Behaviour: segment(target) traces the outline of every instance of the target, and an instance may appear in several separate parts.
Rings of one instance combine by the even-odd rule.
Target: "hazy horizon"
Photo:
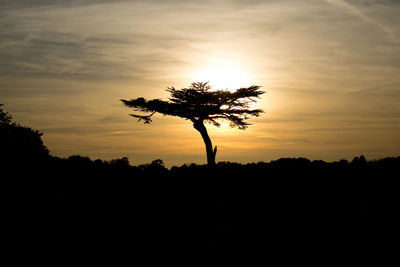
[[[250,120],[252,124],[245,132],[225,125],[220,128],[207,125],[213,143],[218,146],[217,161],[255,162],[272,160],[283,157],[302,157],[332,161],[344,158],[349,160],[362,153],[368,160],[400,155],[400,21],[400,2],[391,0],[350,1],[338,0],[261,0],[241,1],[237,0],[169,1],[96,1],[26,0],[0,1],[0,101],[17,122],[44,132],[43,141],[53,155],[63,157],[76,154],[109,160],[115,158],[128,157],[134,166],[160,158],[169,166],[193,162],[202,164],[206,162],[204,144],[191,122],[176,118],[155,116],[152,124],[144,125],[128,115],[132,111],[122,105],[121,100],[139,97],[168,99],[167,87],[183,88],[193,82],[209,80],[216,89],[230,89],[259,84],[266,93],[255,106],[266,111],[261,117]]]

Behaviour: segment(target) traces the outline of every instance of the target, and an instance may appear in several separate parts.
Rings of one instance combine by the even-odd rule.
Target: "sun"
[[[209,85],[215,90],[220,89],[234,90],[243,87],[248,87],[252,85],[251,77],[248,73],[239,67],[232,64],[220,64],[222,65],[215,66],[208,68],[202,69],[196,72],[193,76],[196,82],[202,82],[209,81]]]

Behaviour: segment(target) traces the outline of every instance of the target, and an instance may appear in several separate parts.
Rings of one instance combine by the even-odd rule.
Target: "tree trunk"
[[[195,121],[193,125],[195,129],[199,131],[202,137],[205,144],[207,156],[207,162],[208,166],[213,166],[216,164],[215,161],[217,150],[217,149],[216,145],[214,149],[213,149],[211,140],[209,136],[206,128],[203,123],[203,121]]]

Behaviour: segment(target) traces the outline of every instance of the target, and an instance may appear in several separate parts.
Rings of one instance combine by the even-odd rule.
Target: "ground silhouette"
[[[33,136],[33,147],[10,146],[8,142],[14,138],[3,133],[10,127],[28,129],[6,120],[0,125],[1,139],[1,177],[5,190],[4,227],[9,246],[18,246],[22,243],[33,248],[43,243],[50,245],[45,249],[69,248],[82,249],[108,247],[112,244],[120,245],[122,249],[159,249],[181,251],[205,248],[212,251],[248,250],[255,249],[269,250],[294,245],[299,249],[309,243],[333,246],[350,246],[349,238],[361,246],[368,246],[375,242],[382,243],[381,238],[390,236],[397,226],[395,218],[399,207],[397,187],[400,157],[394,157],[367,161],[364,156],[356,157],[351,161],[341,160],[335,162],[313,161],[303,158],[284,158],[274,161],[243,164],[231,162],[219,162],[212,166],[192,164],[166,168],[162,160],[158,159],[148,164],[134,166],[125,158],[108,161],[76,155],[62,158],[48,154],[37,131],[29,130],[29,134],[17,135],[24,144]],[[3,109],[0,114],[6,119]],[[16,132],[10,131],[11,136]]]

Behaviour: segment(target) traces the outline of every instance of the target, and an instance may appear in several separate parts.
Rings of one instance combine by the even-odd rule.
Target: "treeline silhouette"
[[[88,244],[97,245],[129,243],[129,247],[181,249],[207,248],[218,251],[240,247],[247,248],[254,246],[280,247],[289,241],[300,246],[302,242],[328,240],[339,242],[344,235],[365,242],[390,233],[399,208],[397,183],[400,163],[400,157],[393,157],[377,160],[367,161],[364,156],[356,157],[350,162],[346,160],[333,162],[313,161],[303,158],[284,158],[274,161],[243,164],[231,162],[219,162],[214,166],[191,164],[166,168],[162,160],[158,159],[148,164],[132,166],[126,157],[108,161],[76,155],[65,158],[50,155],[43,143],[39,132],[12,122],[9,114],[0,109],[1,176],[5,199],[6,222],[12,234],[11,242],[24,242],[29,246],[36,246],[39,240],[48,244],[73,244],[78,247]]]

